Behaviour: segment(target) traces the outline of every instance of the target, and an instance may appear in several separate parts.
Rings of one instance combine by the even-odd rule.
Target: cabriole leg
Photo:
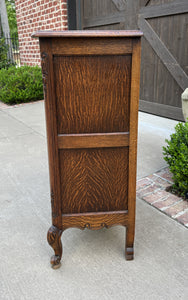
[[[49,244],[53,249],[55,253],[56,254],[51,257],[51,262],[52,268],[56,269],[60,267],[61,263],[60,262],[62,255],[62,245],[61,240],[62,230],[58,229],[58,228],[52,225],[48,231],[47,236],[47,240]]]

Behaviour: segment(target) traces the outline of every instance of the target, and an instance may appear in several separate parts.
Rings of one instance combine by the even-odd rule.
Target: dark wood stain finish
[[[62,254],[61,235],[64,230],[71,227],[86,228],[94,230],[115,225],[122,225],[127,227],[126,242],[126,259],[133,259],[133,252],[135,221],[136,180],[137,127],[140,65],[140,40],[141,32],[114,31],[108,32],[87,31],[83,32],[39,32],[33,36],[40,38],[40,42],[45,100],[47,129],[51,191],[52,213],[52,225],[48,232],[48,241],[55,253],[51,260],[51,264],[55,268],[59,266]]]
[[[131,55],[111,56],[102,55],[100,56],[66,56],[62,57],[54,56],[54,67],[56,91],[56,98],[58,114],[57,116],[58,124],[58,134],[86,133],[119,132],[125,132],[129,131],[129,102],[126,100],[129,98],[130,86]]]
[[[129,133],[127,132],[124,133],[122,132],[114,133],[100,133],[94,134],[96,133],[86,134],[66,134],[58,135],[58,148],[61,149],[65,149],[84,148],[96,148],[117,147],[125,147],[129,145]]]
[[[128,147],[123,148],[78,149],[60,151],[61,177],[62,214],[71,213],[100,212],[122,210],[127,210],[128,180]]]

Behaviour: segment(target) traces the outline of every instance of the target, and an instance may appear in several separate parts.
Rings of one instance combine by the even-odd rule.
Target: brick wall
[[[67,15],[67,0],[15,0],[18,30],[20,55],[21,65],[27,64],[28,65],[40,65],[39,43],[37,39],[31,38],[31,34],[39,30],[68,30]]]

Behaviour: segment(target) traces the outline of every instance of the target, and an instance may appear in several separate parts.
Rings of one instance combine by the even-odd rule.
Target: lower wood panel
[[[61,200],[62,214],[113,211],[127,210],[128,186],[128,147],[121,147],[119,148],[82,149],[78,149],[60,150],[59,155],[60,160],[61,180]]]

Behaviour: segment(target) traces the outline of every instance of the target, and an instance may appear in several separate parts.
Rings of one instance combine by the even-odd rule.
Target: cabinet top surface
[[[106,31],[102,30],[81,30],[83,31],[75,30],[67,30],[65,31],[39,31],[35,33],[32,34],[32,37],[39,38],[37,37],[41,38],[46,37],[46,38],[59,37],[70,37],[77,38],[81,37],[85,38],[90,37],[139,37],[143,35],[143,34],[141,31],[137,30],[110,30]]]

